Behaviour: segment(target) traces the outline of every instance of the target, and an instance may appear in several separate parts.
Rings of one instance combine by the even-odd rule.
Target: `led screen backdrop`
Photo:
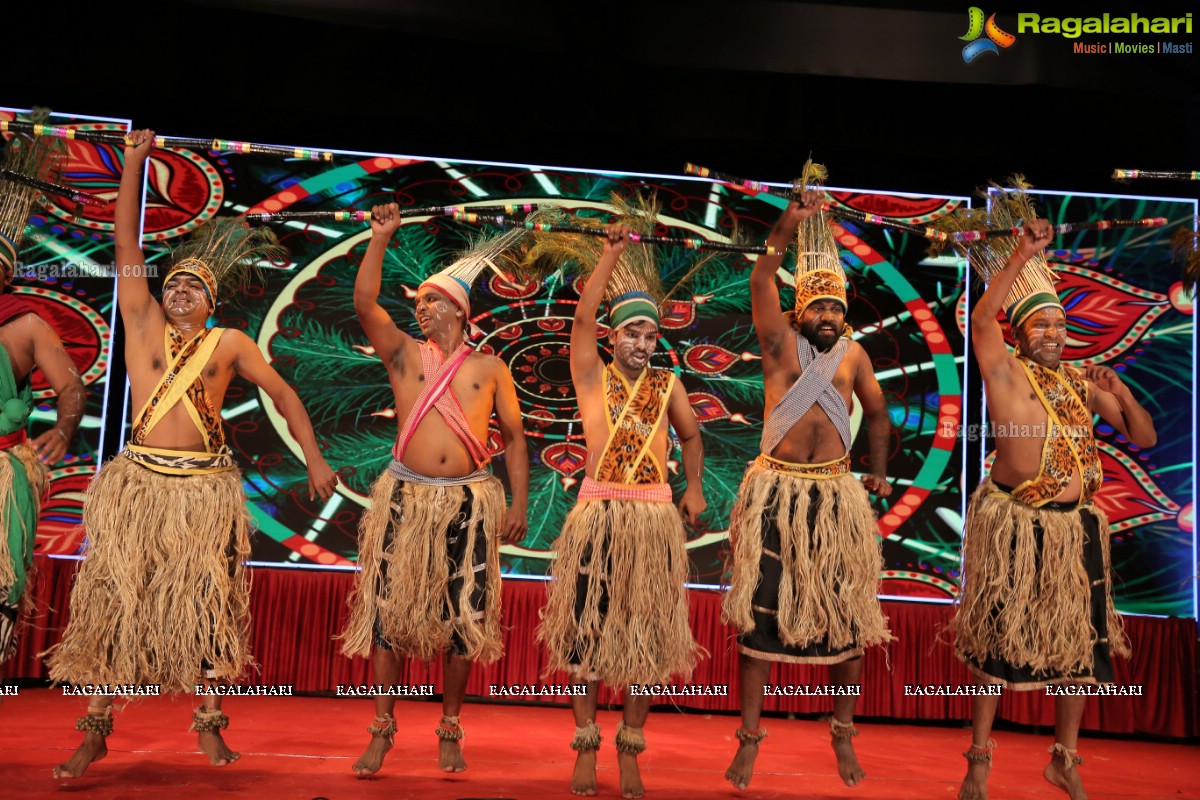
[[[258,563],[350,568],[355,560],[356,526],[372,481],[386,466],[398,423],[382,366],[359,328],[351,300],[354,275],[370,234],[365,223],[286,223],[275,226],[290,252],[289,263],[268,269],[263,284],[220,309],[220,324],[245,330],[298,390],[344,486],[330,503],[312,503],[306,498],[305,470],[281,420],[261,394],[242,382],[234,382],[225,404],[231,442],[241,466],[258,530],[253,559]],[[957,591],[966,460],[979,463],[982,445],[959,437],[961,423],[981,424],[979,407],[964,403],[965,324],[970,304],[965,262],[953,255],[929,259],[924,239],[879,227],[841,221],[834,229],[851,280],[849,322],[872,358],[894,425],[888,471],[898,491],[877,504],[885,556],[884,594],[950,600]],[[1121,610],[1193,615],[1191,393],[1194,379],[1192,306],[1173,285],[1177,269],[1168,264],[1168,230],[1100,233],[1058,242],[1079,361],[1119,363],[1165,431],[1158,448],[1139,453],[1101,427],[1106,473],[1105,502],[1117,530],[1113,561],[1125,577],[1119,588]],[[217,213],[358,208],[395,200],[403,207],[549,202],[602,213],[613,192],[656,191],[663,208],[661,233],[762,242],[783,203],[687,178],[339,153],[332,164],[223,153],[164,150],[155,154],[148,175],[145,227],[151,264],[160,264],[173,241]],[[720,584],[729,514],[745,464],[755,456],[762,423],[761,365],[748,302],[748,256],[718,255],[671,298],[655,364],[678,370],[702,424],[709,509],[704,530],[689,532],[692,579],[701,584]],[[570,273],[552,278],[545,285],[514,287],[484,275],[472,296],[476,321],[486,331],[480,346],[505,360],[516,378],[532,460],[529,534],[520,546],[503,548],[505,570],[511,575],[544,576],[553,554],[549,551],[577,490],[585,458],[568,368],[568,337],[578,287]],[[477,230],[444,218],[407,218],[385,258],[384,302],[402,328],[417,334],[409,297],[421,279],[450,261]],[[103,385],[112,312],[112,280],[90,279],[69,284],[33,277],[19,291],[51,290],[83,323],[61,322],[94,389],[108,389],[107,403],[121,406],[121,388]],[[105,263],[111,260],[111,217],[49,208],[33,220],[37,248],[30,259],[81,257]],[[1196,213],[1194,202],[1044,194],[1038,196],[1051,220],[1167,215],[1174,227]],[[69,501],[52,502],[39,547],[53,553],[78,552],[78,494],[98,457],[99,433],[58,481],[71,478]],[[862,190],[833,190],[834,202],[910,222],[930,222],[967,202],[966,198],[886,195]],[[73,141],[71,183],[112,196],[121,167],[120,149]],[[673,285],[693,264],[694,252],[659,249],[665,285]],[[866,438],[856,412],[853,456],[856,471],[865,470]],[[491,437],[497,474],[506,478],[504,454],[497,433]],[[96,390],[88,424],[98,430],[104,393]],[[789,261],[781,272],[784,302],[790,304]],[[80,124],[125,127],[122,121],[81,121]]]
[[[345,487],[333,503],[316,507],[299,495],[305,474],[278,416],[254,393],[230,399],[231,444],[241,453],[260,531],[255,556],[260,560],[340,565],[354,559],[356,524],[372,481],[386,466],[397,423],[384,371],[357,324],[352,305],[353,279],[370,234],[364,223],[279,226],[294,263],[269,274],[266,288],[224,308],[222,321],[252,334],[308,407],[331,462],[344,471]],[[953,591],[962,500],[958,477],[963,456],[954,437],[939,438],[938,420],[961,415],[961,332],[956,318],[964,271],[953,258],[926,263],[922,239],[846,224],[836,230],[853,283],[850,320],[875,362],[896,423],[890,467],[900,489],[880,518],[886,533],[890,591],[948,597]],[[613,192],[630,193],[648,184],[657,190],[666,230],[724,240],[735,230],[746,240],[762,241],[780,205],[683,178],[606,175],[527,167],[368,157],[335,166],[244,157],[212,158],[224,186],[224,202],[231,211],[367,207],[394,198],[403,206],[540,202],[603,210]],[[689,545],[695,582],[719,584],[728,520],[738,483],[761,434],[762,394],[757,342],[750,325],[747,257],[732,255],[711,260],[670,302],[656,364],[679,370],[702,426],[706,453],[707,531],[693,532]],[[572,504],[585,458],[569,376],[567,343],[578,291],[568,274],[538,286],[515,288],[486,275],[473,294],[473,310],[486,334],[479,345],[509,363],[518,386],[533,463],[529,535],[521,546],[504,548],[506,571],[541,576],[548,571],[551,544]],[[406,219],[385,259],[385,303],[399,324],[416,335],[409,296],[423,278],[448,262],[476,230],[447,219]],[[889,197],[847,191],[836,193],[840,203],[909,220],[928,221],[959,206],[959,198]],[[663,250],[660,262],[668,287],[690,269],[694,253]],[[498,433],[493,434],[497,473],[506,471]],[[865,435],[857,437],[856,467],[863,468]]]

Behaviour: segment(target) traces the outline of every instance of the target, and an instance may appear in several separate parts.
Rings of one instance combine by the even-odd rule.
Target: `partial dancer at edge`
[[[971,316],[971,345],[982,375],[997,449],[992,467],[970,500],[963,543],[964,577],[954,627],[956,652],[982,684],[1000,684],[1007,690],[1035,690],[1051,684],[1106,684],[1114,682],[1112,654],[1129,655],[1128,640],[1113,606],[1108,521],[1092,500],[1104,479],[1091,424],[1096,413],[1138,447],[1153,447],[1157,438],[1152,420],[1112,369],[1091,365],[1081,372],[1060,362],[1068,334],[1066,316],[1054,287],[1054,276],[1042,252],[1054,235],[1049,222],[1039,219],[1022,191],[993,197],[988,227],[1009,227],[1026,222],[1035,233],[971,249],[973,263],[991,282]],[[1087,799],[1078,771],[1077,740],[1086,696],[1056,697],[1055,741],[1043,776],[1075,800]],[[958,796],[962,800],[985,800],[995,742],[989,738],[1000,697],[978,696],[972,699],[973,744],[964,754],[969,766]],[[1016,357],[1009,353],[997,318],[1002,310],[1008,316],[1017,346]]]

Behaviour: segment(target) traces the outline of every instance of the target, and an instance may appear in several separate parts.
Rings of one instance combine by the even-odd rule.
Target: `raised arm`
[[[597,347],[596,321],[604,293],[616,263],[628,243],[630,230],[627,226],[613,225],[608,228],[608,234],[601,257],[586,282],[577,305],[572,327],[570,345],[570,368],[573,382],[577,389],[598,385],[602,366]]]
[[[1049,244],[1053,234],[1052,226],[1045,220],[1032,220],[1029,225],[1033,232],[1021,236],[1016,249],[1003,270],[995,278],[976,304],[971,316],[971,348],[985,381],[995,382],[1007,380],[1012,374],[1010,354],[1004,342],[1002,329],[996,317],[1004,310],[1004,304],[1009,292],[1025,264]]]
[[[882,390],[874,374],[870,358],[860,345],[852,343],[852,352],[855,359],[855,373],[854,392],[862,406],[867,429],[871,471],[863,475],[862,482],[870,492],[880,497],[888,497],[893,489],[887,481],[887,461],[891,430],[890,420]]]
[[[149,289],[144,253],[141,246],[140,215],[142,200],[145,166],[153,150],[154,132],[149,130],[135,130],[129,136],[135,144],[124,148],[124,163],[115,210],[115,254],[117,270],[117,291],[118,303],[125,326],[133,328],[141,327],[156,318],[162,320],[162,313]]]
[[[505,447],[505,462],[512,493],[512,501],[503,519],[500,537],[502,542],[515,545],[523,539],[528,527],[527,510],[529,475],[527,447],[517,395],[511,374],[505,364],[496,358],[497,384],[495,410],[500,431]]]
[[[708,507],[703,495],[703,446],[700,427],[683,384],[677,380],[673,387],[668,407],[668,419],[680,442],[682,453],[682,464],[687,487],[679,504],[679,510],[693,527],[697,527],[699,516]]]
[[[77,369],[65,351],[57,333],[40,318],[30,314],[21,318],[17,324],[28,325],[32,328],[32,338],[34,349],[34,363],[41,371],[57,396],[57,417],[54,427],[34,439],[32,445],[40,460],[47,465],[57,464],[65,453],[82,420],[86,407],[86,391]]]
[[[758,256],[750,277],[753,323],[759,339],[760,347],[764,356],[776,356],[790,335],[790,327],[781,310],[779,294],[776,285],[776,276],[783,260],[783,254],[794,236],[800,222],[816,213],[822,201],[822,192],[806,189],[800,202],[792,201],[778,219],[766,241],[767,246],[774,248],[777,254]]]
[[[1113,369],[1102,366],[1087,366],[1083,372],[1089,383],[1089,405],[1091,410],[1098,414],[1137,447],[1144,448],[1153,447],[1157,441],[1157,433],[1152,419],[1149,414],[1136,400],[1129,389]]]
[[[357,315],[371,345],[385,364],[391,363],[395,356],[415,340],[396,326],[389,313],[378,303],[381,288],[383,259],[392,236],[399,226],[400,220],[398,206],[393,204],[373,207],[371,223],[372,235],[356,277],[354,293],[354,304]]]
[[[326,462],[317,443],[310,419],[297,394],[266,361],[255,343],[247,336],[239,331],[229,330],[223,335],[234,339],[236,350],[234,365],[236,372],[264,391],[287,423],[289,432],[304,454],[308,475],[309,499],[327,499],[332,495],[338,479]]]

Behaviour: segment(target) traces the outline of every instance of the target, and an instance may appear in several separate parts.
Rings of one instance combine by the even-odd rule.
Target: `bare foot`
[[[621,793],[624,800],[635,800],[644,796],[644,787],[640,775],[636,754],[618,752],[618,761]]]
[[[837,759],[838,773],[846,786],[855,786],[862,782],[866,776],[857,759],[850,736],[834,736],[832,740],[832,746]]]
[[[1071,800],[1088,800],[1078,769],[1074,767],[1066,769],[1060,756],[1054,755],[1044,771],[1044,776],[1047,781],[1066,792]]]
[[[591,749],[577,751],[577,757],[571,781],[571,791],[573,795],[588,796],[595,796],[597,787],[596,770],[596,750]]]
[[[377,772],[381,769],[385,755],[393,747],[392,736],[374,733],[365,751],[355,763],[351,769],[360,777],[368,776]]]
[[[219,729],[214,731],[198,733],[198,746],[209,758],[212,765],[220,767],[233,763],[240,758],[240,754],[231,750],[226,744],[220,734]]]
[[[105,737],[93,732],[87,732],[84,737],[83,741],[67,762],[57,766],[53,770],[53,776],[57,779],[83,777],[89,765],[104,758],[107,754],[107,750]]]
[[[983,762],[969,762],[967,771],[958,794],[958,800],[988,800],[987,779],[990,773],[991,763]]]
[[[726,779],[737,789],[744,790],[748,788],[753,773],[753,769],[759,749],[758,742],[741,742],[732,762],[725,774]]]
[[[458,773],[467,770],[467,765],[463,757],[460,740],[439,740],[439,766],[444,773]]]

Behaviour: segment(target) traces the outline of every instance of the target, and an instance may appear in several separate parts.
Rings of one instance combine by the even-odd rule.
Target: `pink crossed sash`
[[[420,347],[422,369],[425,379],[424,387],[418,396],[393,448],[393,457],[401,462],[411,439],[420,423],[430,411],[436,408],[447,425],[465,446],[478,468],[490,461],[489,450],[471,431],[463,409],[451,389],[452,380],[464,361],[473,351],[464,341],[449,359],[445,361],[439,348],[433,342],[424,342]]]

